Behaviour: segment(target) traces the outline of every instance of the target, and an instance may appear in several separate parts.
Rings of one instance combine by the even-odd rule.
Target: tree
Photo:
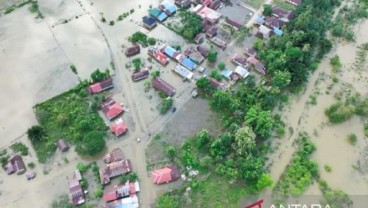
[[[273,76],[271,81],[272,85],[281,89],[289,85],[291,81],[291,76],[290,72],[286,71],[276,71]]]
[[[160,76],[160,71],[158,70],[154,70],[156,71],[153,71],[149,74],[154,78],[156,78]]]
[[[171,145],[167,147],[166,150],[166,154],[169,158],[172,162],[175,156],[175,147]]]
[[[240,158],[237,163],[238,163],[239,170],[239,174],[242,179],[247,183],[253,184],[257,183],[259,179],[262,175],[264,172],[263,168],[263,164],[264,162],[262,158],[249,155],[245,158]]]
[[[91,131],[87,133],[83,139],[83,143],[78,145],[76,149],[77,152],[82,155],[87,155],[91,156],[95,155],[99,153],[105,148],[105,144],[104,135],[102,132],[96,131]]]
[[[264,8],[263,11],[263,15],[267,16],[271,16],[273,12],[272,7],[271,5],[267,4],[266,4],[262,7]]]
[[[76,167],[81,173],[85,173],[87,170],[88,169],[88,165],[85,164],[85,163],[79,162],[81,163],[78,163]]]
[[[78,74],[77,69],[75,66],[76,65],[71,65],[70,67],[72,71],[74,74]]]
[[[222,75],[216,70],[213,70],[211,71],[209,76],[217,80],[218,81],[220,81],[222,79]]]
[[[216,110],[222,110],[229,113],[233,112],[238,108],[240,104],[238,100],[232,96],[230,92],[226,91],[216,91],[213,95],[210,103],[212,107]]]
[[[217,58],[217,52],[215,50],[211,50],[210,52],[209,50],[208,57],[208,61],[212,63],[216,62]]]
[[[148,80],[147,79],[144,83],[145,92],[146,91],[148,91],[151,87],[151,82]]]
[[[36,143],[40,141],[41,141],[42,138],[46,136],[45,130],[40,126],[36,125],[38,126],[33,126],[27,130],[27,135],[29,139],[30,139],[32,143]]]
[[[156,43],[156,39],[151,37],[147,39],[148,44],[151,45],[155,45]]]
[[[141,58],[136,58],[132,60],[133,65],[135,69],[135,71],[139,71],[141,67],[142,63]]]
[[[97,188],[94,193],[94,196],[97,198],[101,198],[103,196],[103,192],[101,188]]]
[[[160,196],[157,201],[156,204],[156,208],[178,208],[179,206],[179,201],[172,197],[171,195],[166,194],[161,196]]]
[[[256,184],[256,188],[259,192],[260,191],[267,187],[271,187],[273,185],[273,181],[271,176],[269,174],[265,174],[265,172],[259,179]]]
[[[235,134],[235,151],[240,155],[246,154],[253,150],[256,146],[255,138],[256,136],[252,129],[248,126],[244,126],[241,128],[239,128]]]
[[[199,133],[198,132],[196,136],[197,140],[197,147],[200,149],[209,144],[210,140],[210,136],[208,131],[206,129],[202,129]]]
[[[251,107],[247,112],[245,118],[245,123],[246,123],[252,126],[252,127],[255,132],[263,137],[268,137],[270,134],[274,126],[274,123],[271,111],[264,111],[256,107]]]
[[[202,90],[206,90],[210,88],[211,84],[208,78],[206,77],[202,77],[196,81],[196,84],[198,88]]]
[[[221,70],[224,70],[226,66],[225,63],[222,62],[218,64],[218,68]]]
[[[105,79],[109,77],[110,75],[110,73],[108,69],[105,70],[105,72],[102,72],[98,69],[97,69],[91,74],[91,78],[93,82],[97,82]]]
[[[166,97],[168,98],[164,98],[162,101],[160,111],[161,114],[165,114],[171,107],[173,103],[173,99],[170,97]]]

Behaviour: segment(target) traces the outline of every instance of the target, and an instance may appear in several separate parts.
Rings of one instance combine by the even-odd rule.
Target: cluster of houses
[[[128,131],[128,127],[127,125],[121,118],[117,119],[125,110],[122,105],[118,103],[111,98],[109,97],[104,100],[100,105],[102,112],[106,118],[106,119],[110,121],[110,125],[109,124],[110,129],[114,134],[114,135],[118,137],[127,132]],[[113,82],[111,78],[109,78],[93,84],[87,87],[87,90],[92,94],[96,94],[109,89],[113,88]]]
[[[278,6],[273,6],[272,9],[272,14],[269,16],[265,16],[261,15],[257,16],[255,21],[254,23],[258,28],[257,34],[256,34],[258,38],[266,39],[273,35],[281,36],[283,34],[282,27],[292,20],[296,17],[294,12],[293,11],[284,9]],[[301,0],[287,0],[285,1],[295,6],[299,6],[301,4]]]
[[[103,200],[107,203],[101,207],[108,208],[139,208],[139,202],[137,194],[140,190],[139,183],[138,181],[127,181],[122,184],[116,184],[106,187],[103,193]],[[102,185],[106,185],[110,184],[112,179],[122,175],[132,173],[132,167],[129,159],[125,159],[123,152],[120,148],[113,149],[109,154],[104,156],[105,167],[100,168],[99,172],[100,174],[100,180]]]

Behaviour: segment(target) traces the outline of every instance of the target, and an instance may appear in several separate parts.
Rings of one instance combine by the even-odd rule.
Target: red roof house
[[[124,110],[122,106],[111,99],[108,99],[102,103],[101,106],[102,111],[106,117],[110,120],[114,119],[115,118],[119,115],[124,112]]]
[[[148,48],[148,54],[151,56],[156,60],[163,65],[164,65],[168,64],[169,60],[167,56],[165,54],[155,47],[152,47]]]
[[[163,80],[159,77],[152,79],[152,84],[153,88],[162,92],[166,94],[164,95],[170,96],[170,97],[174,95],[176,90],[175,89],[175,88],[170,85],[170,84]]]
[[[116,190],[112,188],[107,189],[109,188],[106,189],[104,190],[103,199],[105,202],[108,202],[116,200],[117,198]]]
[[[125,122],[121,119],[120,119],[114,123],[110,124],[110,129],[115,135],[116,136],[118,137],[124,133],[126,133],[128,131],[128,127]]]
[[[112,88],[113,88],[113,83],[111,78],[108,78],[108,79],[95,83],[91,85],[87,88],[88,91],[93,94],[98,93],[105,90]]]
[[[180,173],[176,165],[173,164],[163,168],[152,171],[151,177],[154,184],[159,184],[168,183],[178,179],[180,177]]]
[[[107,202],[114,201],[114,200],[130,196],[135,195],[138,191],[139,193],[139,183],[138,181],[132,182],[127,181],[125,184],[119,184],[107,189],[105,189],[103,197],[104,201]]]
[[[6,166],[6,170],[8,174],[17,173],[18,175],[22,174],[26,171],[26,167],[22,158],[20,155],[14,155],[9,161],[7,165]]]
[[[110,182],[110,178],[111,178],[124,174],[130,173],[132,170],[130,160],[126,159],[127,160],[123,160],[111,163],[106,165],[106,167],[102,168],[99,170],[100,174],[100,179],[102,184],[107,184]]]

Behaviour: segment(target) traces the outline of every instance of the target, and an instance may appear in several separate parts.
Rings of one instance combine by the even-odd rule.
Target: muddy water
[[[283,114],[284,120],[293,133],[288,134],[283,138],[275,142],[278,147],[274,153],[269,156],[270,171],[275,181],[279,178],[295,151],[292,144],[300,131],[306,131],[317,146],[317,151],[313,154],[313,159],[317,161],[320,167],[321,178],[327,181],[332,188],[336,189],[340,189],[351,195],[361,195],[368,194],[368,190],[367,175],[355,170],[352,166],[356,164],[358,160],[367,160],[361,156],[367,144],[367,138],[364,137],[363,130],[363,119],[356,116],[348,121],[338,125],[331,125],[324,113],[325,109],[333,103],[336,102],[335,93],[351,88],[352,92],[356,91],[367,97],[366,90],[368,86],[367,78],[368,74],[366,70],[358,71],[352,66],[355,61],[358,46],[368,41],[368,37],[365,33],[368,29],[368,20],[355,26],[356,36],[356,43],[349,43],[341,41],[337,42],[335,48],[322,61],[319,67],[311,77],[306,89],[302,95],[292,100]],[[343,65],[341,72],[337,76],[340,82],[333,84],[331,76],[332,72],[331,67],[329,63],[330,58],[338,54]],[[358,139],[357,144],[353,146],[347,142],[347,135],[352,133],[356,134]],[[306,194],[321,194],[316,183],[308,190]],[[309,104],[311,94],[317,94],[317,105]],[[328,173],[323,169],[324,164],[332,167],[332,171]]]

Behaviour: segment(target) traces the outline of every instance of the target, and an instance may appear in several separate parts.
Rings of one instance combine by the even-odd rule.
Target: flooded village
[[[246,207],[258,200],[265,201],[264,205],[285,204],[296,198],[298,202],[308,203],[306,199],[333,207],[366,207],[368,191],[368,93],[367,57],[368,53],[368,4],[359,0],[327,0],[321,8],[314,7],[316,2],[308,0],[144,0],[125,1],[77,0],[33,1],[7,0],[0,2],[0,53],[1,103],[0,176],[0,207],[8,208],[19,207],[55,208],[84,207],[114,208],[149,207],[165,208],[192,207]],[[317,11],[321,22],[314,25],[308,20]],[[324,22],[328,18],[328,28],[317,28]]]

